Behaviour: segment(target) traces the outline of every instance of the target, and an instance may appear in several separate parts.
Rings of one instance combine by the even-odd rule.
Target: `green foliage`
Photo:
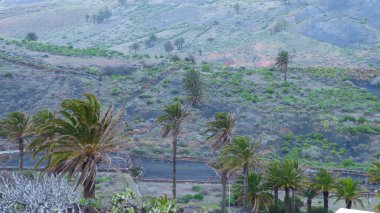
[[[135,193],[131,190],[129,189],[124,192],[120,193],[117,193],[113,195],[111,201],[112,205],[111,209],[111,213],[126,213],[126,212],[130,213],[134,213],[134,209],[133,206],[135,206],[134,201],[134,200],[136,197]]]
[[[38,39],[38,37],[35,32],[31,32],[27,33],[27,34],[25,38],[26,41],[37,41]]]
[[[345,159],[341,161],[341,166],[345,168],[351,168],[355,166],[355,163],[350,159]]]
[[[43,52],[47,52],[52,54],[68,56],[99,56],[106,57],[119,56],[123,56],[123,54],[115,51],[107,50],[96,47],[84,48],[86,49],[73,48],[70,46],[60,46],[35,42],[28,42],[24,43],[19,41],[13,41],[13,43],[24,47],[30,50],[34,51]]]
[[[196,70],[192,69],[185,71],[184,77],[183,80],[183,85],[187,93],[187,97],[191,100],[192,105],[196,105],[200,103],[202,101],[204,94],[204,81],[202,76],[200,72]]]
[[[176,205],[176,201],[174,200],[169,200],[166,194],[164,194],[157,197],[158,198],[148,197],[148,201],[144,203],[143,207],[146,212],[169,212],[174,213],[178,212],[178,209]]]
[[[200,192],[202,190],[201,186],[197,185],[193,185],[192,187],[192,191],[196,192]]]
[[[203,200],[204,196],[203,195],[198,193],[198,194],[193,195],[193,199],[201,201],[199,200]]]
[[[101,184],[102,183],[111,181],[113,179],[110,177],[100,177],[96,178],[96,184]]]

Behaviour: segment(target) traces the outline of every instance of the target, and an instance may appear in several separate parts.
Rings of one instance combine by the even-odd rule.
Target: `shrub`
[[[197,185],[193,185],[192,187],[192,191],[196,192],[200,192],[202,190],[201,186]]]
[[[185,203],[189,203],[190,201],[193,197],[191,194],[187,194],[179,198],[179,202]]]
[[[67,180],[61,177],[57,177],[46,175],[31,177],[26,177],[19,174],[13,173],[9,180],[2,179],[2,183],[0,183],[0,192],[1,196],[0,203],[0,211],[3,212],[65,212],[70,209],[78,207],[81,195],[73,189],[75,188],[68,184]]]
[[[203,200],[204,196],[201,194],[195,194],[194,196],[193,194],[193,199],[198,200]]]
[[[350,159],[346,159],[342,160],[340,165],[343,167],[347,168],[355,166],[355,163]]]
[[[94,181],[98,184],[111,181],[113,179],[110,177],[100,177],[96,178],[96,181]]]

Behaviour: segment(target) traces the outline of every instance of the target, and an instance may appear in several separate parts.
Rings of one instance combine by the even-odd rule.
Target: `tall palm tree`
[[[244,180],[243,207],[244,211],[248,212],[248,178],[249,170],[258,166],[262,163],[263,159],[263,155],[267,152],[259,150],[260,141],[257,141],[254,143],[250,143],[249,138],[245,136],[239,136],[233,138],[233,142],[225,146],[222,152],[223,158],[226,164],[226,167],[232,170],[236,170],[243,169],[243,174]]]
[[[250,212],[256,213],[260,210],[260,205],[265,205],[263,206],[268,210],[271,203],[272,203],[273,197],[271,193],[267,192],[268,187],[264,183],[261,175],[253,172],[249,172],[248,177],[248,195],[251,200],[250,205],[251,203],[252,211]],[[234,197],[236,197],[237,201],[239,201],[243,199],[243,191],[244,177],[239,177],[236,182],[234,186]]]
[[[172,153],[173,165],[173,185],[172,189],[173,195],[173,199],[177,198],[176,197],[176,169],[177,147],[177,139],[180,132],[180,128],[182,123],[189,115],[187,108],[184,106],[182,106],[180,102],[176,102],[176,103],[166,106],[163,110],[164,114],[158,117],[157,120],[158,123],[163,124],[162,131],[162,137],[165,138],[169,136],[170,134],[173,138],[173,143],[172,141],[173,149]]]
[[[222,157],[218,157],[217,159],[212,162],[211,161],[211,166],[216,170],[219,175],[221,179],[222,190],[221,207],[221,212],[224,213],[226,212],[226,191],[228,179],[229,174],[232,172],[230,169],[225,166],[225,163]]]
[[[46,170],[58,174],[63,174],[67,173],[70,177],[74,177],[77,181],[77,186],[83,185],[83,193],[85,198],[95,198],[95,182],[99,164],[103,163],[111,167],[111,159],[107,154],[118,151],[127,145],[125,134],[120,134],[124,127],[120,122],[124,111],[120,111],[115,117],[112,112],[113,108],[111,104],[102,114],[100,104],[94,95],[90,94],[85,94],[85,98],[82,100],[75,99],[71,100],[66,100],[61,103],[61,110],[56,118],[51,120],[48,126],[54,133],[54,137],[40,146],[37,147],[36,152],[50,151],[49,154],[43,157],[37,162],[37,166],[45,160],[52,159]]]
[[[276,65],[278,69],[282,72],[284,72],[284,82],[288,81],[287,80],[287,78],[288,66],[290,62],[289,57],[289,55],[287,51],[283,51],[279,52],[276,58]]]
[[[207,127],[206,133],[211,133],[211,135],[206,139],[209,140],[212,138],[216,139],[214,144],[213,142],[212,148],[215,150],[220,149],[223,145],[227,144],[231,141],[233,130],[235,126],[235,120],[231,114],[229,114],[222,112],[223,113],[218,112],[220,113],[215,113],[214,117],[214,121],[207,123],[208,129]]]
[[[374,183],[379,183],[380,181],[380,162],[376,161],[378,162],[373,162],[370,167],[368,171],[367,170],[367,174],[369,177],[368,181]]]
[[[328,213],[328,208],[329,192],[330,192],[334,189],[335,183],[336,178],[334,174],[325,169],[320,169],[316,174],[312,181],[313,184],[315,188],[323,193],[324,213]]]
[[[357,202],[358,203],[360,204],[363,209],[364,207],[363,203],[360,197],[361,193],[365,190],[364,189],[360,187],[360,181],[356,180],[352,180],[351,176],[346,178],[344,178],[338,179],[337,183],[335,187],[335,197],[337,197],[336,201],[334,202],[336,203],[341,200],[345,200],[346,206],[347,209],[351,209],[353,202],[355,206]]]
[[[312,211],[312,200],[319,195],[318,190],[316,190],[314,186],[310,183],[306,183],[304,187],[302,187],[301,191],[301,195],[307,199],[307,213],[311,213]]]
[[[24,148],[26,140],[32,135],[32,119],[30,116],[23,112],[15,111],[17,112],[11,112],[6,115],[0,122],[0,126],[1,132],[7,136],[8,140],[9,141],[13,141],[18,143],[19,153],[19,170],[23,169],[23,164]]]
[[[33,155],[33,157],[35,157],[37,152],[35,151],[37,150],[39,146],[45,145],[49,143],[53,137],[55,133],[54,134],[54,129],[49,126],[50,122],[54,120],[56,118],[54,113],[49,111],[49,110],[44,109],[46,110],[41,110],[37,112],[33,115],[33,127],[34,139],[28,144],[27,148]],[[47,153],[50,153],[49,149]],[[49,164],[50,163],[50,159],[48,163]]]

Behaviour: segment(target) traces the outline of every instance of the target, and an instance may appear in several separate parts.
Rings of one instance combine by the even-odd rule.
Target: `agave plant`
[[[162,194],[164,195],[160,195],[156,198],[152,197],[149,197],[147,202],[144,205],[144,207],[147,212],[154,213],[174,213],[178,212],[178,210],[176,206],[176,203],[174,199],[169,200],[166,194]]]

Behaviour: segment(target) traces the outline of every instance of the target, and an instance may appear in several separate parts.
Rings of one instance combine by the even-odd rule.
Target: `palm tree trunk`
[[[95,179],[91,180],[86,180],[83,184],[83,197],[86,198],[95,198]]]
[[[248,168],[244,168],[243,172],[244,180],[244,195],[243,208],[244,212],[248,212]]]
[[[352,205],[352,201],[348,200],[346,200],[346,207],[347,209],[351,209]]]
[[[275,209],[275,213],[278,213],[278,207],[279,193],[278,194],[279,189],[277,188],[278,187],[274,188],[274,197]]]
[[[177,150],[177,136],[178,134],[176,133],[173,138],[173,154],[172,152],[173,156],[172,155],[173,159],[173,172],[172,193],[173,199],[176,199],[176,166]]]
[[[22,170],[23,168],[23,162],[24,150],[24,146],[23,139],[21,136],[18,141],[19,145],[19,169]]]
[[[274,199],[276,207],[278,204],[278,198],[279,200],[278,196],[279,198],[278,192],[278,188],[274,188]]]
[[[284,71],[284,82],[288,81],[287,80],[287,68],[285,68]]]
[[[293,188],[292,190],[291,193],[292,191],[291,205],[291,210],[290,211],[291,213],[295,213],[295,193]]]
[[[258,205],[257,198],[255,197],[253,197],[252,202],[253,207],[252,208],[252,212],[254,213],[258,213]]]
[[[290,195],[289,195],[290,193],[289,188],[285,188],[285,203],[284,201],[285,205],[284,204],[285,208],[285,213],[290,213],[290,201],[289,203],[290,199]]]
[[[323,195],[324,209],[324,213],[328,213],[328,202],[329,192],[327,191],[323,191]]]
[[[311,213],[312,211],[311,207],[312,209],[312,199],[308,198],[307,201],[307,213]]]
[[[222,189],[222,193],[221,208],[221,212],[224,213],[226,212],[226,190],[227,180],[227,176],[226,174],[222,174],[221,177]]]

